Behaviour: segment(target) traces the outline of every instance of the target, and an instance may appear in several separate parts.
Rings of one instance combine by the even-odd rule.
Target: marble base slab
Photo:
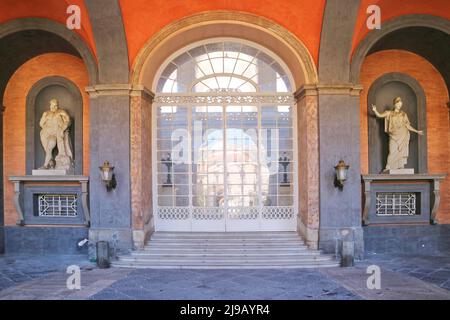
[[[60,169],[34,169],[36,170],[32,170],[32,175],[37,176],[55,176],[68,175],[69,173],[69,171],[68,170]]]
[[[387,170],[383,173],[394,174],[392,175],[403,174],[414,174],[415,172],[413,168],[406,168],[402,169],[393,169]]]

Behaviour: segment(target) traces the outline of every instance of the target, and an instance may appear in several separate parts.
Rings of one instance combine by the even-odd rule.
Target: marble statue
[[[43,166],[39,169],[52,169],[69,171],[73,169],[73,156],[68,129],[71,123],[70,117],[66,111],[58,108],[58,101],[55,99],[50,99],[50,110],[44,112],[41,118],[40,123],[41,130],[40,135],[41,142],[45,152],[45,160]],[[57,147],[58,152],[54,160],[53,158],[53,150],[56,146]]]
[[[385,132],[389,134],[389,151],[385,171],[389,172],[393,170],[403,169],[407,162],[409,154],[410,131],[423,136],[423,131],[415,130],[410,124],[407,114],[401,110],[403,103],[400,97],[396,97],[394,100],[394,110],[387,110],[382,113],[378,113],[376,106],[372,104],[372,109],[377,118],[384,118]]]

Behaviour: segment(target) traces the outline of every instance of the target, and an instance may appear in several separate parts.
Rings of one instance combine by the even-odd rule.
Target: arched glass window
[[[154,159],[154,203],[157,212],[156,229],[175,231],[228,231],[296,230],[294,194],[296,177],[294,166],[296,155],[293,145],[295,134],[293,118],[294,110],[293,87],[286,67],[276,55],[250,42],[232,39],[219,39],[192,45],[177,53],[162,66],[155,84],[155,135],[156,155]]]
[[[161,74],[156,91],[160,93],[201,93],[224,92],[248,93],[255,92],[291,92],[292,90],[288,76],[281,65],[267,53],[246,44],[227,41],[199,45],[179,55],[168,64]]]

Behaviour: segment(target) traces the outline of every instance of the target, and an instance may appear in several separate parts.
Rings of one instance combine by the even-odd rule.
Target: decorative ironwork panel
[[[223,104],[244,105],[273,104],[280,105],[287,105],[295,103],[294,98],[291,94],[285,95],[215,95],[211,94],[206,96],[198,95],[157,95],[154,100],[154,103],[162,105],[219,105]]]
[[[158,216],[160,219],[169,220],[184,220],[188,219],[190,215],[189,208],[185,207],[158,207]]]
[[[223,208],[202,208],[196,207],[198,208],[193,208],[192,215],[194,220],[220,220],[224,218],[224,212]]]
[[[293,214],[293,207],[287,206],[278,206],[274,207],[264,207],[263,210],[262,215],[264,219],[292,219],[294,215]]]
[[[228,217],[229,219],[240,220],[246,220],[257,219],[259,214],[258,209],[259,208],[253,207],[229,207],[227,211],[228,213]]]
[[[72,195],[50,194],[42,194],[38,196],[38,213],[40,217],[77,217],[77,195],[73,194]]]
[[[417,214],[417,197],[416,193],[376,193],[376,216],[411,216]]]

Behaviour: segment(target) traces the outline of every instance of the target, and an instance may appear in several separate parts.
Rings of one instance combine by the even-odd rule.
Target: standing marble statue
[[[58,108],[58,101],[55,99],[50,99],[50,110],[44,112],[41,118],[40,123],[41,130],[40,135],[41,142],[45,152],[45,160],[43,166],[39,169],[46,169],[69,170],[73,169],[73,156],[68,129],[71,123],[70,117],[66,111]],[[53,149],[57,146],[58,153],[53,161]]]
[[[423,131],[418,131],[411,126],[407,114],[403,111],[401,109],[403,105],[401,98],[398,97],[394,99],[394,110],[388,110],[381,113],[378,112],[375,105],[372,105],[372,109],[377,117],[385,119],[385,132],[389,134],[389,152],[385,169],[385,171],[400,169],[403,169],[407,162],[409,154],[410,131],[423,136]]]

